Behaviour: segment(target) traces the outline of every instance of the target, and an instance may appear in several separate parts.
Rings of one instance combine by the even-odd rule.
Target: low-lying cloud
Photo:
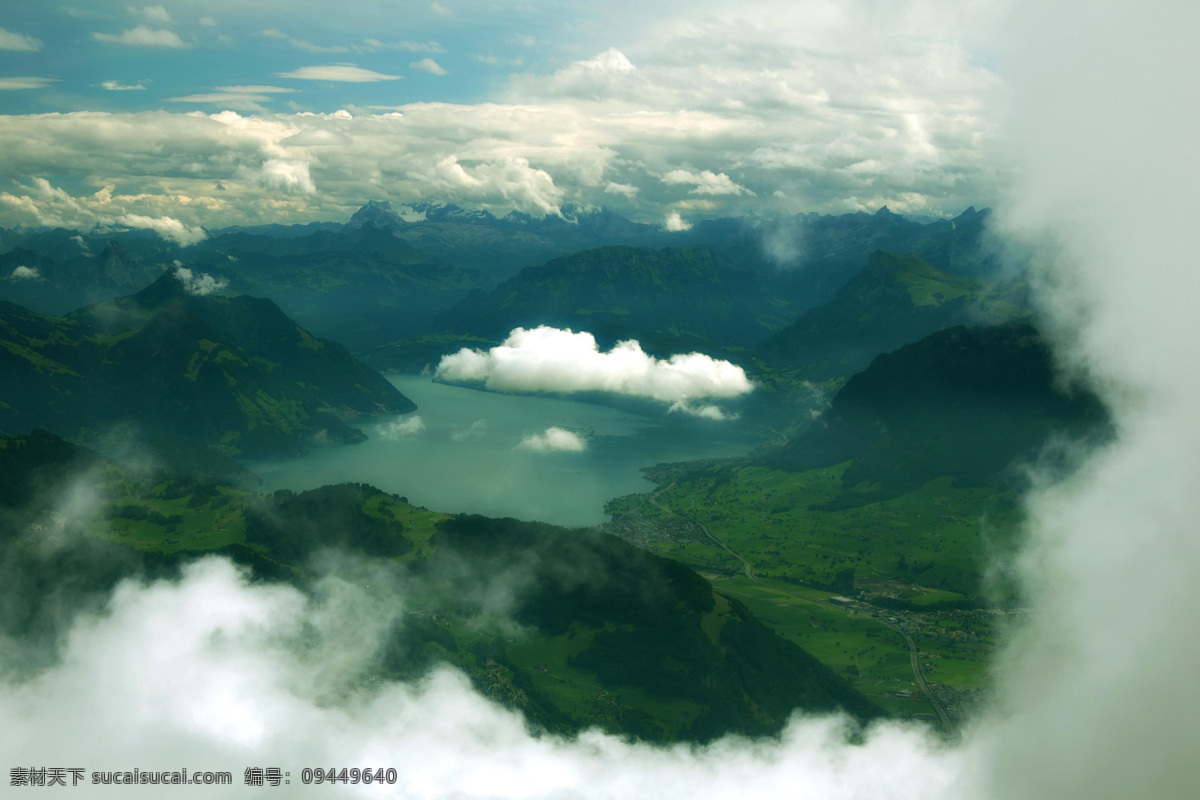
[[[382,438],[396,440],[411,437],[425,431],[425,423],[419,415],[413,415],[405,418],[395,420],[379,427],[378,432]]]
[[[527,436],[516,446],[521,449],[543,452],[581,452],[587,449],[587,443],[585,438],[571,431],[555,426],[547,428],[544,432]]]
[[[39,268],[20,265],[14,269],[10,275],[10,280],[16,281],[21,280],[38,280],[41,276]]]
[[[638,745],[591,730],[574,740],[529,734],[523,716],[484,699],[458,670],[442,666],[411,682],[362,682],[361,677],[397,619],[403,636],[403,586],[385,587],[369,577],[356,582],[330,577],[312,597],[286,585],[252,582],[226,559],[207,558],[186,568],[180,580],[121,584],[104,614],[80,616],[66,640],[61,662],[22,684],[0,684],[0,719],[22,721],[0,727],[0,748],[11,766],[83,767],[88,796],[127,797],[127,787],[90,785],[91,771],[181,769],[232,772],[232,786],[204,786],[206,797],[244,797],[257,790],[243,785],[246,766],[276,766],[291,773],[288,797],[356,797],[365,794],[361,787],[333,784],[307,787],[299,781],[301,768],[335,765],[396,769],[398,784],[369,786],[371,797],[438,798],[712,798],[736,796],[850,798],[879,795],[880,776],[887,776],[888,798],[940,798],[962,769],[962,760],[916,730],[893,724],[876,727],[861,747],[846,746],[842,718],[794,719],[779,739],[752,743],[733,737],[703,747]]]
[[[131,228],[147,229],[155,231],[164,239],[186,247],[204,240],[207,236],[206,230],[199,226],[187,226],[179,220],[171,217],[151,217],[135,214],[127,214],[121,216],[116,220],[117,224]]]
[[[186,267],[176,267],[173,274],[183,284],[185,291],[196,296],[205,296],[225,288],[228,284],[227,279],[219,279],[207,273],[197,273]]]
[[[721,410],[708,401],[735,399],[754,390],[742,367],[700,353],[678,354],[662,360],[646,354],[636,340],[621,341],[608,351],[602,351],[591,333],[541,326],[534,329],[515,328],[502,344],[487,351],[465,348],[440,360],[435,376],[449,382],[482,384],[486,389],[503,392],[568,394],[594,392],[651,399],[665,404],[672,410],[716,419]]]

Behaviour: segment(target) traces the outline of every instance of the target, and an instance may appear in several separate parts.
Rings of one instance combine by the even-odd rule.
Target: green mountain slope
[[[881,712],[805,651],[775,635],[737,601],[721,595],[690,569],[596,532],[566,530],[547,525],[431,512],[363,485],[337,485],[296,494],[284,490],[266,498],[215,483],[129,472],[43,434],[29,437],[0,437],[0,467],[21,469],[24,462],[45,477],[76,478],[86,469],[101,500],[93,510],[65,520],[54,517],[53,504],[0,493],[0,563],[21,572],[19,596],[0,586],[0,632],[53,639],[63,616],[41,612],[50,593],[67,606],[96,600],[125,574],[170,575],[188,558],[211,552],[229,555],[265,579],[285,580],[309,592],[331,564],[341,564],[346,580],[403,588],[404,616],[383,642],[363,679],[419,677],[435,663],[448,662],[464,670],[482,693],[523,711],[533,726],[567,734],[593,726],[654,741],[707,740],[726,733],[767,734],[779,731],[795,708],[824,712],[840,708],[863,721]],[[338,549],[343,559],[313,558],[326,548]]]
[[[872,489],[856,494],[853,502],[861,503],[910,491],[937,477],[949,477],[963,485],[998,485],[1008,467],[1018,459],[1034,457],[1052,435],[1077,438],[1106,431],[1106,413],[1096,396],[1083,390],[1069,392],[1056,384],[1050,349],[1032,327],[1021,323],[991,327],[954,327],[874,359],[869,368],[851,378],[837,394],[830,407],[806,433],[762,458],[765,465],[799,471],[822,468],[849,461],[841,483],[847,489],[861,484]]]
[[[343,421],[354,416],[411,411],[415,406],[376,373],[356,361],[341,345],[315,338],[291,321],[270,301],[248,297],[193,296],[170,273],[165,275],[138,294],[90,306],[63,317],[48,317],[7,303],[0,306],[0,429],[17,432],[40,426],[63,434],[87,438],[104,434],[115,426],[129,426],[148,438],[162,435],[233,454],[260,456],[293,453],[314,440],[357,441],[363,436]]]
[[[650,495],[634,495],[609,502],[612,532],[701,570],[721,592],[736,596],[777,631],[851,677],[857,689],[899,714],[934,713],[946,720],[962,719],[988,685],[988,665],[1004,618],[1021,596],[1007,564],[1020,543],[1022,511],[1018,498],[1027,481],[1024,465],[1035,465],[1041,477],[1069,472],[1081,454],[1110,435],[1107,413],[1093,393],[1060,385],[1048,346],[1031,326],[1016,323],[1001,326],[949,328],[875,359],[867,369],[849,379],[814,425],[779,446],[749,458],[658,466],[647,475],[660,487]],[[909,691],[924,679],[929,689]]]
[[[438,318],[441,326],[455,332],[500,339],[515,327],[533,327],[541,324],[587,330],[606,342],[631,337],[646,341],[651,348],[656,342],[726,346],[751,344],[786,323],[787,304],[770,296],[752,271],[734,269],[706,247],[654,249],[613,246],[578,252],[523,271],[488,293],[476,292]]]
[[[417,250],[384,227],[366,224],[342,231],[320,230],[290,239],[242,232],[220,235],[188,249],[185,258],[190,266],[228,278],[231,291],[269,297],[309,330],[339,341],[356,351],[422,332],[432,323],[435,314],[462,299],[470,289],[482,285],[482,276]]]
[[[943,272],[915,255],[900,255],[878,250],[871,255],[866,267],[845,285],[828,304],[805,313],[800,319],[761,344],[756,352],[764,367],[794,380],[821,382],[848,377],[867,366],[874,357],[951,325],[983,321],[1000,322],[1025,315],[1019,287],[999,287],[980,279]]]

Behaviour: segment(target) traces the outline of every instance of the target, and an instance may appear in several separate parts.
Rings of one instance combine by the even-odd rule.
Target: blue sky
[[[1005,87],[991,35],[1006,6],[998,0],[944,4],[921,2],[697,3],[443,2],[179,2],[155,4],[9,2],[0,17],[0,225],[114,225],[123,219],[164,220],[192,227],[345,218],[366,199],[451,203],[503,213],[558,214],[564,205],[605,206],[636,219],[680,229],[705,216],[874,210],[881,206],[920,216],[953,215],[969,205],[989,205],[1005,180],[995,130]]]

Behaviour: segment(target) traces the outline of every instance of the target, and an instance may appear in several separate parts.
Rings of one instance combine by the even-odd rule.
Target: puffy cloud
[[[875,728],[861,745],[847,745],[841,719],[795,719],[778,739],[753,742],[730,737],[704,746],[651,747],[588,730],[575,740],[529,733],[521,715],[482,698],[460,672],[441,666],[419,680],[364,686],[360,678],[389,630],[403,630],[405,585],[378,579],[326,577],[312,598],[287,585],[250,581],[229,562],[211,557],[186,567],[178,581],[120,585],[102,615],[80,617],[65,640],[62,659],[22,684],[0,684],[0,717],[23,720],[23,725],[0,728],[0,747],[13,764],[72,763],[99,770],[189,764],[193,770],[235,768],[233,787],[208,786],[205,793],[218,798],[243,796],[242,764],[277,764],[281,757],[295,761],[289,797],[360,797],[360,787],[299,784],[300,764],[347,764],[396,768],[403,786],[371,788],[419,799],[486,797],[519,800],[560,797],[724,797],[741,794],[841,799],[868,796],[899,800],[951,798],[953,782],[965,772],[963,760],[912,729],[890,724]],[[92,787],[89,796],[128,796],[124,787]],[[93,736],[96,721],[120,720],[104,737]]]
[[[543,81],[534,81],[533,85],[554,96],[573,97],[595,100],[626,95],[630,89],[630,79],[638,70],[623,53],[614,47],[590,59],[576,61],[553,74]]]
[[[157,213],[209,226],[257,221],[344,219],[370,194],[397,202],[442,201],[503,212],[552,213],[564,203],[609,207],[645,222],[662,220],[673,209],[693,218],[718,213],[873,210],[884,204],[899,212],[946,214],[989,202],[1007,174],[996,155],[994,102],[1002,90],[991,58],[963,33],[979,19],[991,25],[988,7],[974,7],[971,15],[891,11],[867,13],[860,5],[817,1],[764,14],[760,7],[704,5],[686,18],[653,5],[625,9],[621,31],[596,29],[604,44],[583,52],[599,53],[547,74],[520,74],[481,103],[378,103],[401,118],[350,106],[357,119],[347,125],[327,114],[271,114],[269,92],[188,93],[174,104],[216,105],[261,116],[255,137],[216,131],[202,115],[150,116],[30,115],[0,120],[5,147],[35,156],[30,160],[0,156],[0,168],[22,182],[67,169],[159,205]],[[320,191],[277,197],[257,173],[269,157],[306,162]],[[401,77],[335,63],[280,73],[294,79],[327,80]],[[511,175],[472,184],[446,172],[455,163],[475,177],[508,171],[522,159],[530,171],[515,186],[540,173],[545,191],[515,191]],[[381,36],[345,45],[353,51],[390,48],[433,53],[444,48],[432,41],[391,42]],[[681,187],[690,199],[713,200],[709,207],[678,205]],[[694,182],[664,183],[662,176],[683,172]],[[323,135],[340,137],[337,148],[315,144]],[[179,195],[194,201],[171,207]]]
[[[41,89],[57,81],[59,79],[29,76],[27,77],[0,77],[0,91],[11,90]]]
[[[216,291],[223,289],[228,285],[228,281],[224,279],[218,279],[207,273],[196,273],[185,267],[177,266],[173,274],[183,285],[186,291],[190,294],[198,296],[206,296]]]
[[[42,42],[38,39],[2,28],[0,28],[0,50],[33,52],[42,49]]]
[[[432,176],[435,184],[440,184],[449,196],[466,198],[477,202],[482,201],[522,208],[531,208],[541,215],[558,214],[563,193],[555,184],[549,173],[544,170],[532,168],[527,159],[516,157],[507,158],[500,162],[496,161],[481,163],[469,168],[461,164],[457,156],[448,156],[438,162]]]
[[[440,65],[433,59],[427,57],[410,64],[410,68],[418,69],[434,75],[443,76],[450,73]]]
[[[664,228],[668,231],[673,232],[678,232],[690,230],[692,225],[682,218],[678,210],[671,210],[667,215],[663,224]]]
[[[269,159],[263,163],[257,179],[269,186],[280,188],[290,192],[314,193],[316,188],[311,177],[309,165],[305,161],[281,159]]]
[[[142,47],[183,48],[189,47],[175,32],[164,29],[153,29],[142,25],[126,30],[119,34],[112,34],[101,32],[95,32],[91,35],[96,41]]]
[[[395,420],[378,428],[378,433],[382,438],[395,440],[410,437],[425,431],[425,425],[421,417],[417,415],[413,415],[404,418]]]
[[[126,214],[117,218],[117,224],[133,228],[152,229],[165,239],[186,247],[205,239],[207,235],[203,228],[197,227],[188,227],[178,220],[170,217],[160,217],[154,218],[136,214]]]
[[[616,194],[624,196],[632,200],[637,195],[639,190],[637,186],[630,184],[624,184],[609,181],[604,187],[605,194]]]
[[[10,275],[10,280],[16,281],[19,280],[37,280],[41,278],[40,271],[38,268],[19,265],[13,271]]]
[[[301,67],[289,72],[275,73],[276,77],[306,80],[359,83],[392,80],[400,80],[402,76],[384,74],[355,66],[351,64],[336,64],[332,65]]]
[[[571,431],[553,425],[541,433],[532,434],[525,437],[517,446],[518,448],[540,452],[581,452],[587,449],[587,442],[583,437]]]
[[[443,17],[453,16],[454,12],[449,8],[438,2],[432,2],[429,7],[430,9],[435,15]]]
[[[696,173],[681,169],[677,169],[669,172],[662,176],[662,181],[669,185],[687,184],[695,186],[689,193],[707,195],[734,195],[747,194],[753,196],[754,192],[734,182],[724,173],[717,174],[707,170]]]
[[[603,353],[592,334],[541,326],[534,329],[515,328],[502,344],[485,351],[466,348],[442,358],[435,374],[445,381],[482,384],[491,391],[572,393],[599,392],[653,399],[668,405],[671,410],[713,417],[707,403],[697,407],[698,400],[738,398],[754,389],[741,367],[700,353],[678,354],[663,360],[647,355],[636,341],[624,341]]]

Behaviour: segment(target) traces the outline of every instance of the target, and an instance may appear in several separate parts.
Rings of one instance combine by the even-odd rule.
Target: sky
[[[1007,10],[1007,2],[706,2],[402,2],[370,0],[348,3],[177,0],[160,4],[9,0],[0,14],[0,225],[108,225],[123,217],[175,221],[191,228],[270,222],[343,221],[368,199],[453,204],[496,213],[561,214],[564,206],[606,207],[639,221],[681,228],[698,218],[729,215],[890,210],[922,217],[956,215],[970,205],[992,205],[1008,178],[999,158],[996,110],[1005,90],[992,34]]]

